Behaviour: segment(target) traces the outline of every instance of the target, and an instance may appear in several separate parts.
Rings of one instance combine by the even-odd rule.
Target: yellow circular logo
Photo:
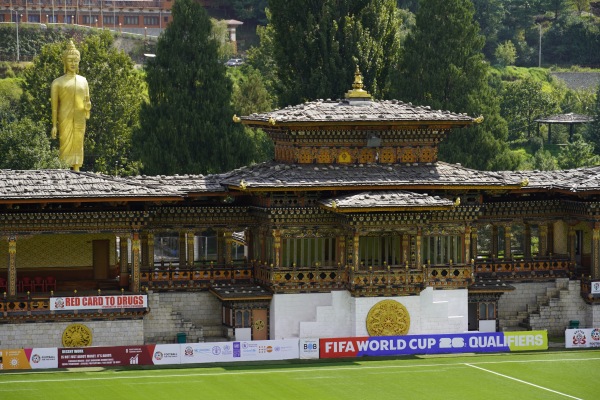
[[[405,306],[398,302],[393,300],[384,300],[374,305],[370,310],[368,314],[366,323],[368,332],[370,336],[389,336],[406,335],[410,327],[410,316]]]
[[[62,338],[62,343],[63,347],[86,347],[92,345],[92,333],[90,329],[86,326],[82,324],[71,324],[64,330]]]

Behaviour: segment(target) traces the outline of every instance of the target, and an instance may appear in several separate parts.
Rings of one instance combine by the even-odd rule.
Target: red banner
[[[50,310],[73,310],[96,309],[140,308],[147,308],[147,295],[114,295],[110,296],[87,296],[65,297],[50,297]]]

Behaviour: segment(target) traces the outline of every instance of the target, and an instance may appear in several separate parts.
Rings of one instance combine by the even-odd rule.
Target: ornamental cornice
[[[19,232],[38,231],[93,231],[109,229],[140,229],[152,220],[153,213],[146,211],[91,211],[89,212],[66,212],[62,213],[58,212],[30,213],[4,213],[0,214],[0,230],[5,231]]]
[[[536,200],[532,201],[521,201],[509,202],[487,203],[482,205],[483,215],[487,218],[512,218],[516,216],[523,216],[542,215],[547,216],[560,214],[564,213],[564,202],[560,200]]]

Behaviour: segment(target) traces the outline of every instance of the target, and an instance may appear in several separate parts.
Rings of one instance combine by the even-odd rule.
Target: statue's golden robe
[[[53,81],[51,89],[53,101],[58,100],[58,128],[60,148],[59,149],[59,158],[65,161],[70,165],[82,165],[84,154],[83,146],[86,123],[86,119],[89,118],[89,110],[85,110],[85,105],[89,100],[89,91],[87,79],[79,75],[70,75],[66,74]]]

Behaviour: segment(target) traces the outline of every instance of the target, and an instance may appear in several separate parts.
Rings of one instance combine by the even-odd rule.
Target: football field
[[[510,399],[600,399],[600,350],[578,350],[574,351],[556,351],[516,354],[429,356],[408,357],[392,359],[351,359],[339,361],[319,361],[264,363],[257,364],[167,368],[161,367],[113,368],[109,369],[95,368],[33,372],[0,372],[0,400],[42,399],[47,400],[84,399],[105,400],[144,400],[231,399],[236,400],[257,399],[349,400],[384,399]]]

